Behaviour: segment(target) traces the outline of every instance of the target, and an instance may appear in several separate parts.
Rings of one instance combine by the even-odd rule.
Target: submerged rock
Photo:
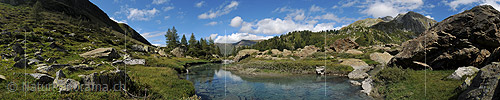
[[[325,73],[325,66],[319,66],[318,68],[317,66],[315,70],[317,75],[324,75]]]

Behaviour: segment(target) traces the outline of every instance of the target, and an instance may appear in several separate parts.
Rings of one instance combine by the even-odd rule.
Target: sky
[[[266,39],[293,31],[307,30],[316,31],[338,29],[356,21],[368,18],[376,18],[388,16],[396,16],[401,13],[405,13],[409,11],[414,11],[439,22],[449,16],[454,15],[478,5],[491,5],[496,9],[500,9],[500,0],[90,0],[105,12],[114,21],[128,24],[154,45],[161,46],[166,45],[164,36],[169,28],[175,27],[178,32],[180,39],[184,34],[189,39],[192,32],[197,39],[203,38],[207,39],[212,38],[217,43],[232,43],[237,42],[243,39],[252,40]]]

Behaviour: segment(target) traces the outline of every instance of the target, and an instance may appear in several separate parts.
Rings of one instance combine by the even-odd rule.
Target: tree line
[[[179,36],[175,27],[170,28],[172,29],[169,28],[166,33],[165,37],[166,39],[166,43],[167,51],[170,51],[178,47],[183,49],[187,52],[183,53],[188,56],[201,58],[204,59],[212,58],[213,56],[211,55],[221,55],[219,47],[215,45],[215,43],[213,39],[209,38],[208,40],[203,38],[198,39],[197,41],[193,32],[191,35],[189,41],[187,40],[185,35],[181,35],[183,36],[179,42]]]

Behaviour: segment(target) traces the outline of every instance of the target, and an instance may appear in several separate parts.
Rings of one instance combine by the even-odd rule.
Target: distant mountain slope
[[[109,16],[98,7],[89,1],[87,0],[39,0],[42,4],[42,8],[48,11],[49,12],[58,12],[74,18],[89,21],[89,27],[99,28],[100,27],[106,27],[116,31],[120,33],[125,34],[125,32],[130,33],[128,36],[147,45],[151,45],[151,43],[147,41],[147,40],[134,30],[127,25],[120,25],[116,22],[110,19]],[[0,0],[0,2],[9,4],[14,5],[34,5],[34,3],[38,0]]]
[[[418,13],[411,11],[409,12],[404,14],[400,14],[393,19],[393,20],[386,22],[381,22],[376,24],[370,27],[390,33],[395,32],[399,30],[406,31],[410,31],[420,34],[431,27],[433,25],[437,23],[437,21],[428,18]]]
[[[251,46],[259,42],[263,41],[265,40],[242,40],[240,41],[239,41],[235,43],[217,43],[215,44],[219,47],[222,54],[231,54],[233,52],[233,48],[237,47],[246,46],[250,47]]]

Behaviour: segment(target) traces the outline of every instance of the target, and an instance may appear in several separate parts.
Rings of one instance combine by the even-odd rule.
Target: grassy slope
[[[41,49],[43,58],[56,58],[57,64],[79,64],[87,59],[83,58],[77,55],[96,48],[107,47],[113,47],[123,54],[120,50],[125,49],[125,42],[123,41],[123,34],[119,34],[115,31],[108,28],[103,28],[93,27],[90,22],[67,16],[61,13],[51,12],[40,12],[41,16],[44,16],[40,22],[36,23],[30,16],[32,7],[23,6],[13,6],[6,4],[0,3],[0,29],[11,33],[13,35],[8,35],[2,34],[0,41],[1,53],[9,53],[13,51],[6,49],[11,45],[24,40],[26,33],[26,48],[27,58],[34,58],[34,53]],[[200,62],[209,62],[204,60],[196,60],[181,58],[172,58],[152,57],[157,55],[152,55],[138,52],[140,53],[132,53],[132,57],[147,59],[148,66],[153,67],[137,66],[128,69],[129,76],[135,81],[141,90],[147,88],[152,95],[151,98],[164,99],[173,99],[187,97],[194,94],[194,88],[189,81],[178,78],[177,73],[174,69],[184,69],[185,63]],[[74,92],[66,94],[62,94],[55,91],[49,91],[27,92],[22,91],[10,92],[6,88],[10,81],[18,84],[24,82],[34,83],[34,78],[26,77],[21,73],[35,73],[35,67],[25,69],[15,68],[12,67],[14,63],[13,58],[0,61],[1,66],[0,75],[6,76],[8,80],[0,82],[0,98],[5,99],[61,99],[65,98],[80,99],[131,99],[121,92]],[[93,66],[97,69],[89,71],[79,71],[71,72],[61,68],[68,77],[73,79],[80,80],[77,75],[88,74],[105,70],[112,70],[116,69],[107,63],[102,66]],[[52,37],[57,45],[64,49],[63,51],[48,47],[49,43],[47,37]],[[112,61],[111,59],[91,59],[97,63]],[[134,40],[127,39],[127,44],[141,44]],[[64,34],[75,33],[75,37],[64,37]],[[55,69],[48,73],[54,77],[56,71],[61,69]],[[17,31],[24,27],[28,32]],[[50,65],[55,63],[46,63]],[[91,49],[83,49],[81,48],[90,48]]]
[[[403,69],[395,67],[390,67],[383,70],[377,75],[376,74],[375,83],[376,83],[375,87],[379,91],[375,91],[385,95],[385,99],[394,99],[398,100],[403,99],[409,99],[413,100],[415,99],[438,100],[444,100],[454,98],[459,92],[455,91],[456,88],[461,85],[464,79],[460,80],[450,80],[444,78],[450,75],[455,71],[451,70],[438,70],[434,71],[428,70],[419,70]]]

